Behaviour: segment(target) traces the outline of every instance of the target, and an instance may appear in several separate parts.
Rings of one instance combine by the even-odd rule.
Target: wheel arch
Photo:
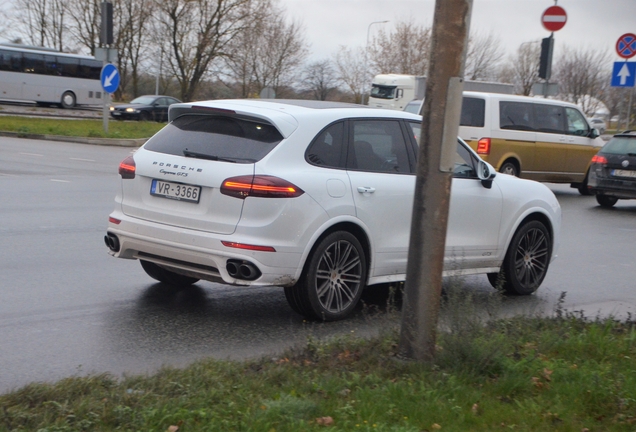
[[[541,222],[545,226],[549,233],[550,237],[550,250],[551,256],[554,252],[555,244],[555,236],[553,224],[552,225],[550,218],[546,214],[539,211],[535,211],[530,213],[524,217],[511,233],[510,237],[507,241],[506,246],[506,252],[513,238],[516,234],[523,226],[529,222],[534,221]]]
[[[517,169],[519,175],[520,177],[522,172],[521,168],[521,164],[520,159],[516,156],[511,154],[502,158],[497,168],[497,170],[499,173],[501,168],[505,163],[509,162],[514,165]]]
[[[367,270],[367,281],[369,277],[371,265],[371,245],[369,237],[364,228],[352,221],[340,221],[324,229],[323,232],[314,239],[308,251],[304,257],[304,260],[302,266],[302,275],[306,272],[308,263],[318,244],[327,236],[336,231],[345,231],[350,233],[355,236],[360,243],[364,251]]]

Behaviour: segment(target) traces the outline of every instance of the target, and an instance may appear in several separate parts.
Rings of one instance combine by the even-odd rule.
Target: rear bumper
[[[107,233],[118,237],[119,251],[108,251],[112,256],[127,259],[140,259],[156,263],[177,272],[201,279],[233,285],[247,286],[251,285],[260,286],[268,285],[283,286],[290,286],[295,284],[301,273],[302,247],[292,248],[287,245],[267,244],[276,248],[276,252],[266,252],[240,249],[223,246],[222,241],[252,244],[249,240],[244,241],[239,234],[222,235],[164,225],[128,217],[117,211],[110,215],[122,222],[118,224],[109,223]],[[258,279],[251,281],[236,279],[230,276],[226,268],[229,259],[247,261],[257,267],[262,274]]]
[[[604,195],[611,196],[622,199],[636,199],[636,180],[607,178],[605,177],[599,177],[595,174],[591,172],[588,184],[591,192],[598,195]]]

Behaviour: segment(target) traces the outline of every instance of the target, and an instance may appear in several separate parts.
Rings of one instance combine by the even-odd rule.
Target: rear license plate
[[[636,178],[636,171],[630,170],[625,170],[615,169],[611,171],[612,176],[625,177]]]
[[[169,182],[153,179],[150,191],[151,195],[177,200],[189,202],[198,203],[200,198],[201,188],[200,186],[185,185],[179,183]]]

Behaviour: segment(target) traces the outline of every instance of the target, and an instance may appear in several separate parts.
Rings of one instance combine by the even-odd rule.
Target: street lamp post
[[[371,26],[375,24],[380,24],[387,23],[390,21],[386,20],[384,21],[378,21],[372,22],[368,25],[366,42],[365,51],[365,59],[364,72],[367,73],[368,71],[368,49],[370,32]],[[365,92],[363,92],[361,101],[364,106],[364,104]]]

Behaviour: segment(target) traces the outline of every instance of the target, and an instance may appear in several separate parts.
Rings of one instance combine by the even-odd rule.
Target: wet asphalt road
[[[152,281],[135,261],[116,260],[108,255],[102,239],[119,183],[116,167],[131,149],[0,137],[0,393],[36,381],[53,381],[70,375],[106,372],[115,374],[152,372],[163,365],[182,366],[202,357],[237,359],[263,355],[275,356],[286,348],[304,343],[309,335],[317,337],[350,333],[368,335],[399,320],[383,311],[372,315],[362,310],[345,322],[322,324],[307,323],[288,307],[281,288],[233,288],[204,281],[175,295]],[[551,312],[561,292],[567,291],[564,305],[569,311],[582,310],[587,316],[636,314],[636,201],[622,201],[612,210],[600,209],[593,197],[583,197],[566,185],[550,185],[563,207],[563,236],[559,254],[540,290],[534,296],[503,299],[503,313]],[[492,292],[484,275],[467,278],[463,286],[480,297]],[[382,295],[370,301],[383,305]]]

